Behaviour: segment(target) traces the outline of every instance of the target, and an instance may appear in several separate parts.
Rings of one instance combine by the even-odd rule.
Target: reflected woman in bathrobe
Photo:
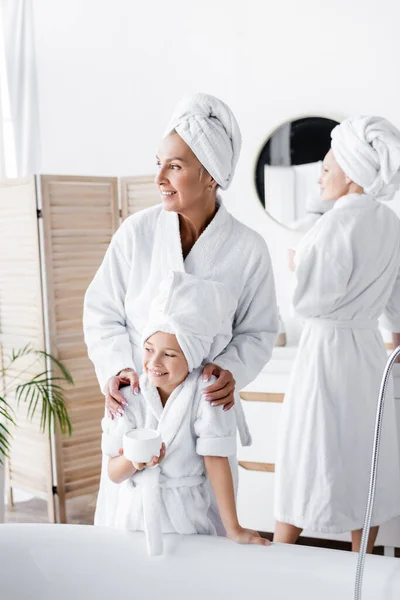
[[[400,342],[400,221],[393,211],[379,200],[390,200],[399,186],[400,148],[400,132],[386,120],[376,117],[364,117],[345,121],[333,130],[331,149],[325,158],[320,182],[323,200],[335,200],[335,206],[318,221],[299,243],[295,258],[296,287],[294,294],[294,308],[306,320],[283,408],[276,471],[275,516],[277,520],[274,541],[294,543],[303,530],[332,533],[352,532],[352,550],[359,550],[367,497],[376,406],[387,354],[377,321],[384,314],[384,327],[393,332],[395,345]],[[372,551],[379,525],[400,514],[400,470],[393,396],[393,389],[389,389],[386,401],[373,524],[368,549]]]
[[[230,215],[221,200],[219,190],[228,189],[233,177],[241,146],[240,130],[233,114],[225,104],[213,96],[198,94],[184,100],[178,107],[167,128],[158,150],[156,183],[160,192],[161,204],[127,218],[115,234],[101,266],[86,293],[84,311],[84,330],[89,356],[94,363],[100,386],[106,397],[106,404],[111,416],[123,412],[126,401],[119,388],[125,384],[130,384],[135,393],[139,391],[138,378],[142,363],[141,335],[148,318],[149,307],[161,281],[171,270],[185,272],[206,280],[210,279],[225,284],[236,301],[236,307],[231,320],[232,339],[225,347],[218,338],[212,345],[204,363],[203,377],[207,380],[213,375],[218,379],[205,389],[205,400],[229,409],[233,404],[236,395],[235,411],[242,443],[249,444],[251,439],[245,424],[237,392],[248,384],[270,359],[278,331],[278,320],[273,273],[269,253],[263,238]],[[104,462],[95,521],[99,525],[111,519],[115,504],[114,492],[109,484]]]
[[[129,386],[120,391],[128,403],[124,415],[112,420],[108,415],[102,422],[103,434],[102,449],[108,460],[108,475],[118,489],[118,499],[114,517],[109,525],[124,529],[145,531],[150,556],[162,554],[162,533],[197,534],[215,535],[217,531],[209,513],[210,499],[207,475],[214,491],[222,521],[227,537],[238,543],[268,545],[256,532],[244,529],[239,525],[236,512],[234,484],[228,457],[236,455],[236,421],[234,411],[224,411],[222,407],[214,408],[201,397],[206,385],[202,378],[201,362],[208,355],[214,337],[220,337],[226,344],[231,336],[231,321],[236,302],[224,285],[200,279],[182,272],[173,272],[161,285],[151,307],[149,321],[143,333],[144,346],[143,373],[140,379],[140,393],[135,396]],[[155,456],[148,464],[132,463],[121,454],[122,437],[128,430],[142,427],[160,431],[163,442],[160,456]]]

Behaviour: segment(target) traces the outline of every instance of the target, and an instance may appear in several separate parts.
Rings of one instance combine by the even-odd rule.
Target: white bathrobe
[[[216,338],[206,362],[213,362],[233,373],[237,392],[251,382],[270,359],[278,331],[278,320],[273,273],[268,249],[262,237],[232,217],[221,203],[216,215],[197,241],[187,257],[183,259],[179,227],[179,219],[177,213],[164,211],[161,205],[142,211],[128,218],[114,236],[103,262],[86,294],[84,312],[84,330],[89,356],[93,362],[102,390],[110,377],[126,367],[142,372],[142,351],[141,334],[147,322],[151,300],[157,293],[161,280],[171,271],[183,271],[201,278],[223,283],[237,302],[232,325],[232,340],[226,347],[221,347],[221,337]],[[115,492],[109,487],[104,460],[95,523],[101,525],[107,518],[107,512],[113,509]],[[236,411],[242,444],[250,444],[251,438],[244,423],[239,397],[236,393]]]
[[[283,408],[276,471],[275,517],[280,521],[310,530],[334,533],[351,531],[362,528],[367,498],[376,407],[387,353],[378,326],[378,319],[384,312],[387,329],[400,332],[400,222],[392,211],[369,196],[353,194],[339,199],[332,210],[321,218],[301,242],[296,253],[296,272],[297,284],[294,295],[294,305],[297,312],[306,319]],[[386,400],[373,524],[378,525],[400,514],[400,470],[392,386],[389,386]]]
[[[146,531],[150,555],[162,552],[161,533],[198,534],[216,534],[216,528],[209,514],[210,503],[209,482],[206,476],[204,456],[217,456],[228,457],[236,454],[236,424],[234,411],[223,411],[223,407],[214,408],[202,399],[201,392],[207,385],[201,378],[202,368],[194,370],[172,394],[163,408],[157,389],[150,384],[146,376],[142,375],[140,380],[141,394],[135,397],[129,387],[123,388],[123,393],[128,402],[124,415],[113,420],[106,416],[102,422],[102,451],[107,456],[118,456],[118,451],[122,446],[122,437],[128,430],[143,427],[158,430],[166,447],[166,457],[160,466],[139,472],[121,484],[113,484],[117,490],[116,512],[107,525],[125,529]]]

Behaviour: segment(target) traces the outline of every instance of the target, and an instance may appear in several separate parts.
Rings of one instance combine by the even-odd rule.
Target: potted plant
[[[0,386],[0,524],[4,519],[4,459],[9,456],[12,438],[11,428],[16,426],[14,410],[11,401],[17,406],[22,403],[26,403],[28,418],[32,419],[39,409],[41,415],[40,426],[42,432],[47,431],[50,436],[55,426],[59,427],[61,433],[71,435],[72,431],[71,423],[68,415],[64,393],[63,384],[73,385],[73,380],[69,372],[63,364],[52,355],[44,351],[33,349],[28,345],[17,351],[13,350],[11,356],[3,358],[0,374],[1,379]],[[37,374],[32,377],[29,373],[35,372],[37,366]],[[55,365],[57,374],[52,373]]]

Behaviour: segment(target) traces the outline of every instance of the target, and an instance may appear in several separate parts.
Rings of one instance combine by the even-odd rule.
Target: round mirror
[[[320,199],[320,190],[317,182],[320,176],[323,158],[329,150],[331,139],[330,134],[333,128],[339,123],[335,120],[314,116],[310,116],[287,122],[276,129],[266,141],[257,159],[255,178],[257,192],[262,205],[270,216],[279,223],[292,229],[307,231],[317,219],[332,206],[332,203],[324,202]]]

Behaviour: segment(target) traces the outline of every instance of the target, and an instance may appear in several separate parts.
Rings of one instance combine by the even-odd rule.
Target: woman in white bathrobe
[[[394,341],[399,344],[400,320],[400,222],[394,212],[378,200],[392,197],[398,185],[400,158],[400,132],[384,119],[366,117],[345,121],[333,130],[331,150],[325,158],[320,182],[323,199],[336,201],[332,210],[321,218],[299,244],[295,258],[296,287],[294,294],[294,308],[306,320],[283,408],[276,472],[275,516],[277,520],[274,541],[294,543],[303,529],[329,533],[352,532],[353,551],[359,549],[367,496],[376,405],[387,354],[377,321],[384,312],[386,327],[394,333]],[[372,550],[380,524],[400,514],[400,470],[393,393],[389,388],[386,403],[373,523],[368,549]]]
[[[113,420],[108,416],[103,419],[102,450],[108,458],[108,475],[117,487],[117,503],[114,518],[107,524],[121,529],[145,531],[150,556],[162,553],[162,533],[215,535],[217,531],[209,513],[210,501],[208,476],[212,484],[227,537],[239,543],[269,544],[256,533],[239,526],[235,507],[234,484],[228,459],[236,455],[236,421],[234,411],[224,411],[222,406],[216,409],[202,399],[202,392],[207,384],[202,380],[200,364],[209,351],[214,337],[219,336],[229,341],[231,334],[231,318],[235,308],[235,300],[222,284],[197,278],[182,272],[173,272],[162,284],[151,306],[149,321],[143,333],[144,350],[143,373],[140,378],[140,393],[135,396],[130,387],[125,387],[122,392],[128,403],[124,415]],[[123,446],[123,436],[130,430],[140,428],[159,430],[163,444],[160,455],[153,456],[147,464],[130,462],[120,451]]]
[[[215,97],[199,94],[182,102],[173,116],[158,150],[156,183],[160,191],[161,204],[127,218],[114,236],[101,266],[86,293],[84,311],[84,330],[89,356],[94,364],[101,388],[105,394],[107,407],[111,414],[123,412],[125,399],[119,391],[121,385],[129,383],[138,394],[138,375],[142,362],[141,334],[148,317],[149,306],[160,282],[170,270],[181,271],[225,284],[236,301],[236,307],[232,320],[232,339],[226,347],[218,340],[211,347],[203,373],[205,380],[215,374],[217,381],[206,389],[205,399],[217,405],[233,406],[235,388],[239,391],[254,378],[271,357],[278,330],[278,319],[273,274],[268,249],[262,237],[232,217],[227,211],[217,193],[218,188],[226,189],[232,180],[241,145],[238,125],[230,109]],[[114,491],[108,486],[104,462],[95,521],[100,525],[115,505]],[[236,395],[236,411],[242,443],[249,444],[251,439],[243,421],[240,403]]]

